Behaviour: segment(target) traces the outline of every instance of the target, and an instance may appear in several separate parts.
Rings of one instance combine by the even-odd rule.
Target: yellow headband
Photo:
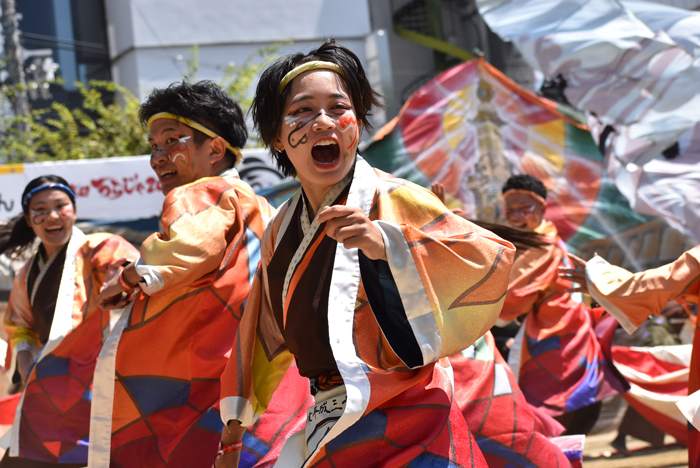
[[[152,115],[148,120],[147,125],[150,132],[153,121],[160,119],[171,119],[182,123],[203,133],[213,139],[221,137],[220,136],[211,130],[198,123],[187,118],[166,112],[163,112]],[[240,148],[234,147],[222,137],[226,145],[226,148],[232,152],[237,158],[237,162],[241,161],[243,157]]]
[[[531,191],[522,189],[512,189],[507,191],[503,196],[506,200],[510,195],[515,194],[523,194],[527,195],[531,197],[540,203],[543,207],[546,206],[546,202],[544,198],[537,194]]]
[[[309,70],[322,69],[327,69],[335,72],[344,77],[345,76],[343,71],[336,63],[321,61],[311,61],[301,64],[293,69],[284,76],[280,84],[280,92],[282,92],[291,81],[300,74]]]

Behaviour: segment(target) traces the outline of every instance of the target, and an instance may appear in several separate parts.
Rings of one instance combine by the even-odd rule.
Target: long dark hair
[[[13,218],[6,225],[0,225],[0,254],[5,254],[11,258],[16,258],[22,255],[25,250],[32,245],[36,236],[33,230],[27,222],[23,212]],[[28,183],[23,192],[21,200],[23,200],[30,191],[42,185],[49,183],[58,183],[69,186],[68,182],[61,177],[53,175],[45,175],[34,179]]]
[[[528,231],[511,227],[506,225],[491,222],[468,219],[473,223],[496,234],[500,237],[514,244],[517,250],[524,250],[536,248],[542,249],[551,244],[545,236],[533,231]]]

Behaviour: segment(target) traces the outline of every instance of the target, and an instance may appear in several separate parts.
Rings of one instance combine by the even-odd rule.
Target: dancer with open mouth
[[[369,126],[367,117],[380,98],[371,88],[357,56],[331,39],[309,54],[290,54],[275,61],[261,76],[251,111],[255,125],[282,171],[299,179],[303,188],[282,206],[265,231],[262,244],[262,259],[223,379],[221,414],[226,427],[222,432],[222,454],[215,466],[235,466],[246,450],[239,447],[243,429],[254,424],[265,411],[288,365],[295,360],[301,375],[307,378],[315,404],[307,410],[306,427],[288,439],[275,467],[435,466],[449,461],[457,466],[486,466],[454,400],[448,356],[469,346],[496,322],[505,294],[515,249],[510,243],[450,212],[430,191],[372,168],[357,152],[362,129]]]
[[[138,258],[138,251],[119,235],[100,233],[86,235],[75,226],[76,214],[75,196],[67,181],[58,176],[46,175],[33,180],[27,185],[22,196],[23,213],[0,228],[0,252],[16,257],[32,245],[37,236],[41,242],[36,251],[15,277],[4,322],[10,344],[7,361],[11,377],[24,389],[11,431],[11,444],[0,466],[32,468],[51,467],[84,467],[87,463],[93,379],[97,357],[110,330],[111,314],[97,307],[97,296],[103,284],[112,276],[117,276],[124,262]]]

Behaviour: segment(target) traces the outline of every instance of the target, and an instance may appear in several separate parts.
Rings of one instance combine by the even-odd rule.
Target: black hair
[[[516,189],[529,191],[534,193],[546,200],[547,194],[547,190],[543,183],[538,179],[528,174],[520,174],[511,176],[502,187],[502,192],[504,195],[507,191]]]
[[[245,145],[248,135],[243,113],[237,102],[226,94],[224,90],[215,82],[206,80],[192,84],[184,80],[182,82],[174,83],[163,89],[155,89],[140,107],[139,112],[139,118],[142,125],[146,128],[148,120],[154,115],[163,112],[171,113],[195,121],[211,130],[228,142],[231,146],[241,148]],[[193,128],[194,137],[193,141],[198,146],[211,137]],[[232,167],[237,161],[237,156],[227,149],[226,155]]]
[[[373,106],[382,107],[381,95],[373,90],[366,76],[360,60],[352,51],[336,43],[334,38],[329,38],[318,48],[306,54],[298,53],[286,55],[273,62],[262,74],[259,80],[251,108],[252,119],[261,138],[276,161],[279,168],[285,176],[295,176],[296,172],[285,151],[277,151],[274,147],[283,119],[286,100],[291,88],[290,84],[280,93],[280,83],[285,75],[300,64],[312,61],[330,62],[339,66],[344,75],[342,79],[350,95],[357,119],[367,130],[372,128],[368,120]]]
[[[12,258],[18,258],[33,243],[36,236],[33,230],[26,221],[25,214],[22,213],[12,218],[6,225],[0,225],[0,254],[5,254]],[[69,186],[68,182],[60,176],[52,175],[45,175],[34,179],[28,183],[23,192],[21,200],[23,200],[30,191],[40,186],[51,183],[58,183]],[[75,209],[75,200],[69,195],[72,203]]]

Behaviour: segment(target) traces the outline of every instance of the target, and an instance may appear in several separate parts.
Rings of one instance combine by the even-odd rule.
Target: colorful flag
[[[608,176],[613,178],[636,212],[664,217],[672,225],[697,239],[700,226],[700,174],[697,155],[700,150],[700,89],[697,85],[700,75],[698,56],[700,13],[639,0],[476,0],[479,11],[491,29],[505,41],[512,41],[527,62],[548,79],[559,78],[564,85],[563,94],[571,105],[586,112],[591,131],[597,143],[605,151]],[[687,157],[680,168],[674,166],[679,155]],[[682,179],[679,188],[672,185],[675,178]]]
[[[543,181],[548,190],[546,219],[551,220],[571,249],[594,239],[600,239],[644,223],[647,218],[634,213],[613,183],[603,176],[603,158],[593,140],[581,115],[566,107],[540,97],[520,87],[482,59],[478,58],[445,71],[415,93],[406,103],[396,119],[380,130],[364,152],[366,159],[374,166],[427,187],[434,181],[444,184],[448,207],[463,206],[469,217],[489,221],[501,221],[501,187],[511,174],[528,173]]]
[[[686,418],[675,405],[688,395],[688,377],[692,345],[677,345],[673,346],[633,347],[612,346],[613,361],[619,371],[628,381],[631,387],[624,397],[634,409],[657,427],[671,435],[681,444],[688,446],[688,434]]]

